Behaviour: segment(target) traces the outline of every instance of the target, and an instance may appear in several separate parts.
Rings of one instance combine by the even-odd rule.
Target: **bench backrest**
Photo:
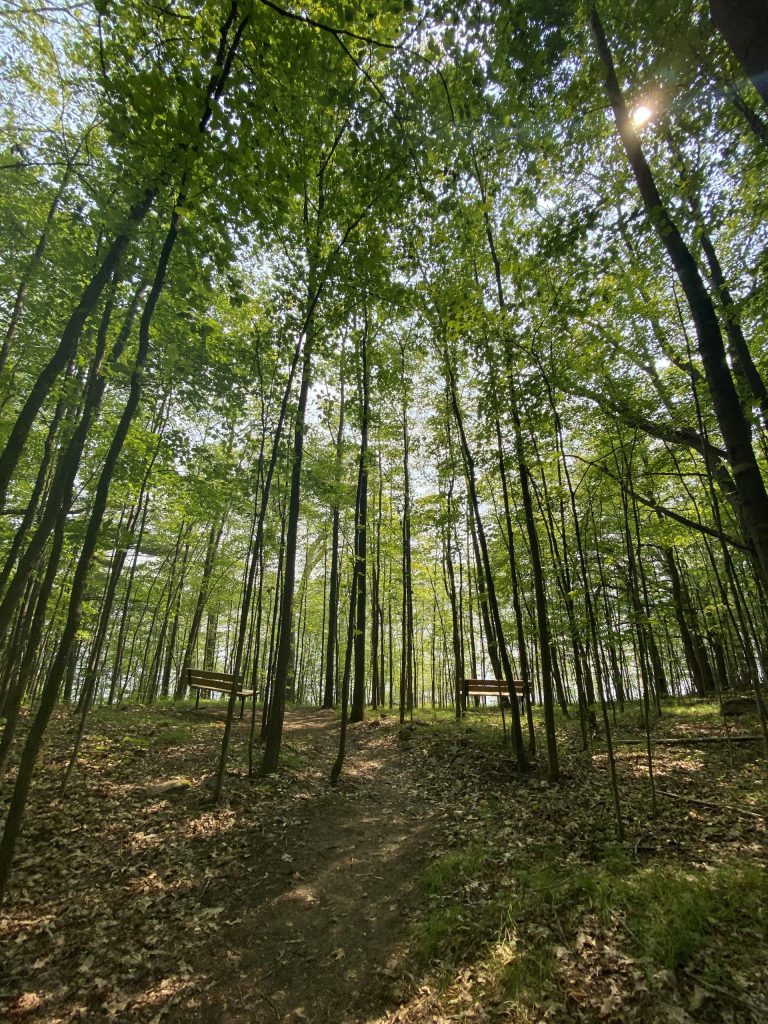
[[[509,696],[509,690],[505,680],[483,679],[463,679],[463,687],[465,696],[482,696],[486,695],[505,696]],[[524,684],[522,680],[512,680],[516,694],[520,696],[524,695]]]
[[[227,688],[231,687],[234,681],[234,677],[231,673],[226,673],[204,670],[187,668],[187,684],[192,685],[210,684],[212,689],[218,689],[217,683],[222,684]],[[238,677],[235,686],[236,690],[242,683],[242,677]]]

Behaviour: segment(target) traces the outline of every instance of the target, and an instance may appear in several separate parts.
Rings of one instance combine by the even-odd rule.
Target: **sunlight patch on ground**
[[[193,972],[191,967],[186,967],[182,973],[172,974],[166,977],[137,996],[129,997],[118,992],[114,993],[112,1000],[105,1007],[110,1015],[119,1015],[129,1008],[133,1010],[149,1010],[160,1006],[169,1008],[191,993],[196,987],[192,979]],[[158,1013],[151,1021],[160,1021],[162,1014]]]
[[[303,884],[285,892],[279,897],[277,902],[284,901],[292,901],[302,903],[319,903],[320,901],[313,886],[307,884]]]
[[[155,849],[164,845],[164,838],[160,835],[156,833],[136,832],[127,839],[124,846],[124,850],[130,854],[137,854],[151,849]]]
[[[238,821],[233,810],[225,809],[216,811],[205,811],[196,818],[191,818],[183,829],[182,834],[189,838],[194,837],[198,838],[212,835],[216,833],[224,833],[233,831]]]

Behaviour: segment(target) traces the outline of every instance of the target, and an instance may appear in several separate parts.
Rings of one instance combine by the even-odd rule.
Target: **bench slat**
[[[208,670],[192,669],[187,669],[187,675],[190,682],[202,682],[208,680],[226,682],[232,683],[234,676],[230,673],[226,673]],[[242,677],[238,677],[238,682],[242,682]]]
[[[215,691],[225,693],[232,693],[232,687],[223,684],[203,683],[188,683],[190,689],[211,691]],[[248,697],[254,694],[255,690],[238,690],[236,692],[238,696]]]
[[[470,679],[464,679],[463,684],[464,695],[469,696],[498,695],[500,690],[503,695],[509,695],[509,689],[505,680]],[[514,689],[516,694],[521,696],[524,695],[524,684],[522,680],[513,680]]]

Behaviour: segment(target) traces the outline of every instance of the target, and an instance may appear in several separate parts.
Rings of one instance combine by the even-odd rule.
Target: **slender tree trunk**
[[[357,604],[357,592],[358,572],[356,564],[353,566],[347,634],[347,639],[340,697],[341,711],[339,746],[338,752],[330,773],[330,784],[335,786],[338,782],[345,759],[347,734],[350,682],[354,644],[355,619]],[[358,514],[359,502],[359,489],[356,504],[356,519]]]
[[[46,612],[55,581],[61,557],[64,537],[64,523],[62,519],[55,529],[43,579],[38,595],[33,618],[27,642],[22,658],[13,693],[7,701],[4,711],[6,722],[0,745],[0,779],[4,774],[18,720],[19,713],[24,694],[32,679],[36,658],[44,628]]]
[[[86,388],[80,418],[65,448],[60,452],[45,506],[36,528],[7,585],[0,606],[0,639],[4,639],[9,625],[27,581],[35,566],[58,520],[67,515],[71,506],[76,475],[88,434],[100,407],[106,384],[102,368],[114,299],[114,291],[105,302],[96,342],[96,348],[86,384]]]
[[[743,382],[744,388],[748,393],[748,398],[758,402],[761,410],[763,430],[768,429],[768,389],[753,359],[745,336],[742,329],[736,305],[729,289],[713,243],[704,226],[700,208],[697,204],[695,210],[699,226],[699,241],[706,259],[712,284],[721,305],[725,330],[729,345],[729,353],[735,377]]]
[[[130,613],[132,591],[147,519],[150,497],[148,490],[144,497],[142,509],[141,495],[138,504],[139,516],[139,528],[121,607],[120,618],[115,646],[115,652],[108,699],[107,704],[112,705],[115,699],[122,666],[126,635]]]
[[[341,485],[343,458],[343,439],[345,404],[345,370],[343,362],[343,347],[341,357],[339,419],[336,440],[336,452],[335,489],[332,510],[331,566],[329,588],[328,632],[327,636],[323,699],[322,708],[329,709],[334,706],[334,694],[336,675],[336,653],[338,628],[339,594],[339,551],[340,517],[339,492]]]
[[[0,509],[4,506],[8,486],[33,424],[56,379],[72,358],[86,322],[96,309],[103,291],[114,274],[133,233],[141,223],[151,208],[156,194],[153,189],[148,189],[129,211],[126,226],[114,239],[97,269],[84,289],[78,304],[67,322],[56,350],[40,372],[12,428],[0,457]]]
[[[445,588],[449,598],[451,609],[452,639],[454,667],[453,680],[453,693],[455,717],[460,720],[462,716],[463,704],[464,656],[460,624],[460,611],[456,585],[452,546],[452,537],[454,516],[453,503],[454,476],[452,471],[446,494],[447,522],[443,531],[443,548],[445,571]]]
[[[359,589],[364,578],[364,567],[357,558],[360,525],[364,511],[364,489],[368,487],[363,475],[361,458],[356,491],[354,522],[354,547],[347,638],[341,697],[341,723],[338,753],[330,774],[330,783],[336,786],[343,767],[346,751],[346,747],[350,685],[353,655],[357,657],[355,638],[358,628],[357,616],[360,608]]]
[[[49,669],[37,713],[25,745],[0,847],[0,900],[4,893],[10,873],[13,854],[20,829],[35,767],[45,731],[56,701],[60,684],[67,666],[82,615],[82,605],[86,582],[105,510],[112,478],[130,426],[136,414],[143,389],[145,367],[150,347],[150,325],[165,279],[179,224],[179,213],[174,209],[167,234],[160,254],[154,280],[140,321],[138,350],[130,382],[128,399],[121,415],[100,473],[82,547],[73,578],[67,617],[57,651]],[[66,508],[71,502],[72,481],[68,484]]]
[[[412,568],[411,553],[411,496],[409,455],[410,447],[408,428],[408,409],[407,392],[405,388],[405,350],[401,345],[401,367],[404,386],[402,405],[402,425],[404,482],[402,528],[402,629],[403,635],[401,657],[400,700],[400,724],[405,721],[406,709],[412,714],[413,704],[413,672],[414,660]]]
[[[529,544],[539,638],[539,663],[541,670],[541,687],[544,711],[549,780],[553,782],[559,780],[559,764],[555,729],[550,629],[542,561],[530,490],[530,474],[525,457],[521,426],[516,399],[514,395],[511,408],[524,513]]]
[[[381,551],[382,494],[383,486],[381,463],[381,457],[379,452],[378,461],[378,494],[372,571],[371,616],[371,655],[372,677],[372,708],[384,703],[383,688],[383,674],[379,661],[379,654],[382,647],[382,629],[380,599]]]
[[[0,575],[0,595],[4,592],[5,586],[10,576],[28,532],[34,521],[40,505],[45,499],[46,492],[50,486],[50,468],[54,445],[61,424],[67,413],[67,404],[63,396],[57,403],[46,436],[43,449],[43,455],[33,489],[23,516],[10,544]],[[72,363],[67,371],[67,376],[71,376]]]
[[[237,633],[236,648],[233,669],[235,680],[230,694],[213,799],[216,804],[221,798],[228,749],[237,699],[236,689],[243,667],[244,645],[253,592],[256,568],[262,564],[263,540],[272,482],[278,459],[291,390],[301,351],[301,341],[295,348],[275,430],[269,464],[260,495],[257,494],[254,510],[256,529],[249,556],[239,626]],[[260,460],[263,460],[265,437],[262,432]]]
[[[0,350],[0,375],[4,372],[12,344],[15,338],[23,312],[26,293],[40,267],[54,221],[64,195],[70,183],[75,162],[79,154],[82,145],[81,141],[67,161],[62,178],[52,200],[38,241],[23,274],[16,293],[8,325],[5,332]]]

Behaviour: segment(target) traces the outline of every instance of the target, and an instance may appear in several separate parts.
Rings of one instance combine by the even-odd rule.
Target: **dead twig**
[[[729,810],[735,813],[745,815],[756,818],[760,820],[766,820],[766,815],[761,813],[727,804],[722,804],[711,801],[706,801],[675,792],[658,790],[659,795],[682,800],[698,805],[717,810]]]

